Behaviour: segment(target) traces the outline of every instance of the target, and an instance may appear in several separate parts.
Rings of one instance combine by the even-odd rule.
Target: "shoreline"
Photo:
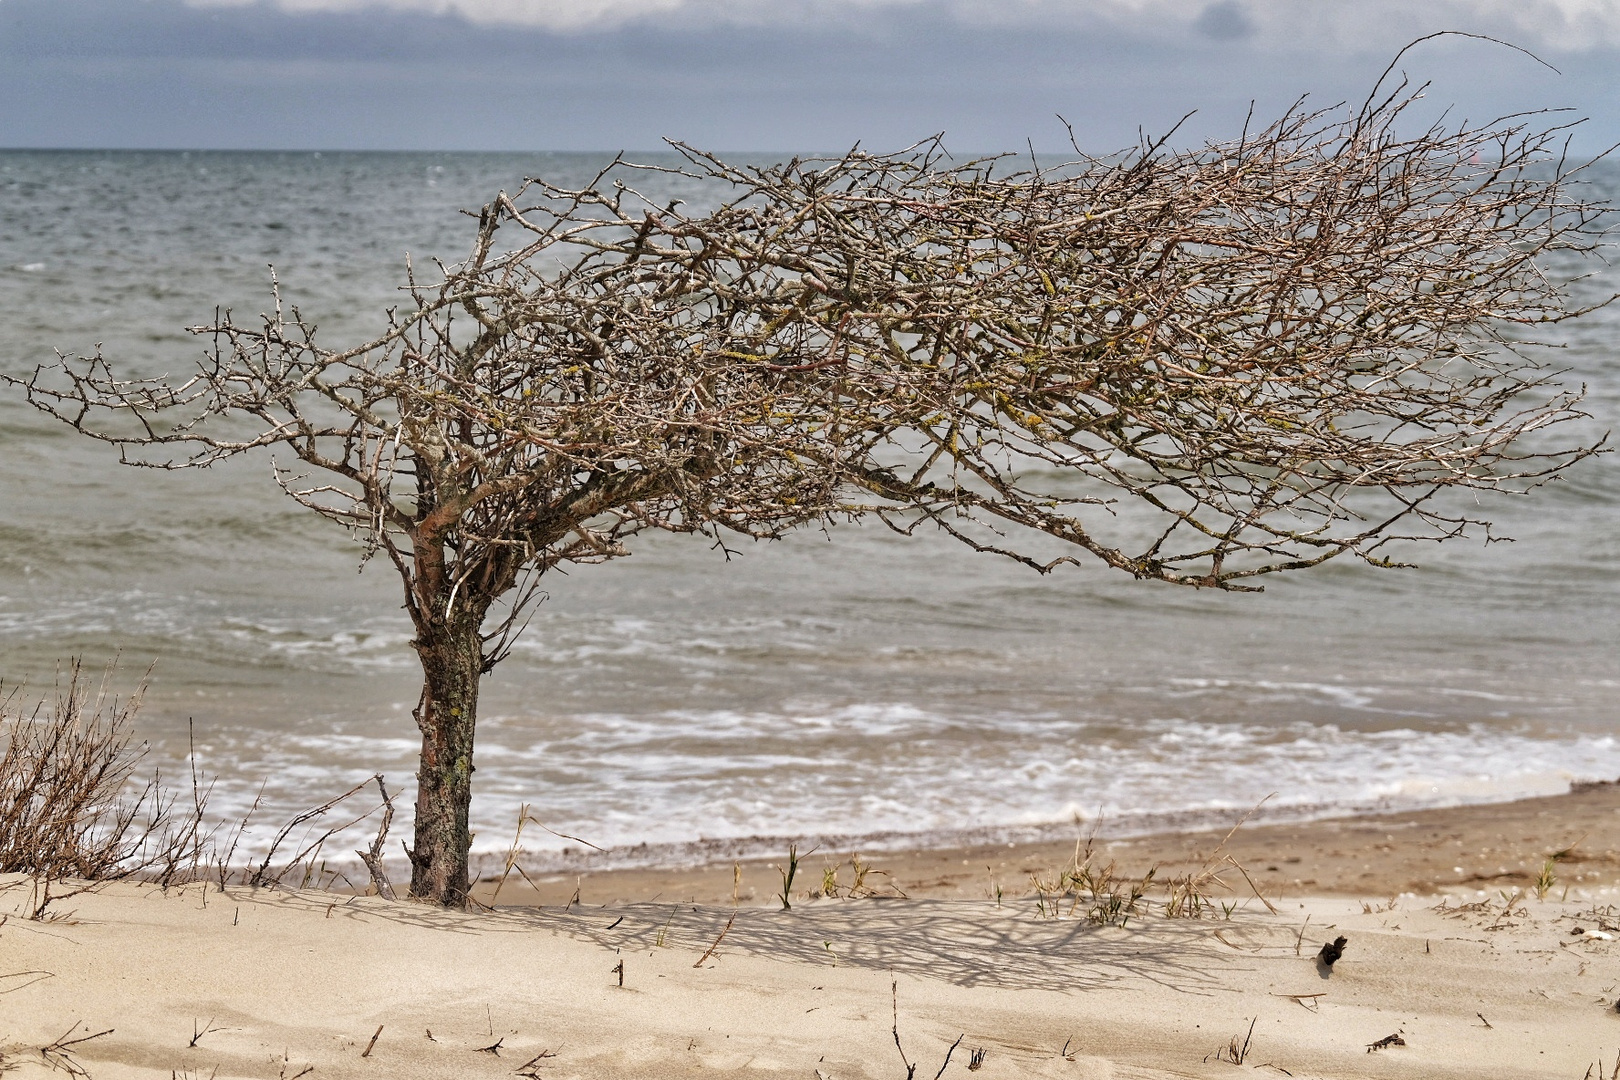
[[[1223,830],[1244,815],[1251,825],[1308,824],[1321,821],[1515,803],[1531,799],[1555,797],[1602,782],[1572,779],[1556,790],[1453,800],[1382,799],[1364,803],[1300,803],[1279,805],[1266,799],[1256,806],[1134,812],[1118,815],[1083,815],[1064,820],[951,829],[854,833],[756,834],[661,842],[643,842],[598,848],[587,839],[552,832],[565,842],[561,847],[526,852],[525,867],[545,874],[623,871],[679,871],[701,866],[774,859],[792,843],[801,848],[894,854],[1072,842],[1075,833],[1088,834],[1093,830],[1116,841],[1137,840],[1163,835]],[[502,864],[510,845],[492,849],[476,846],[471,856],[476,865]]]
[[[1246,869],[1264,896],[1355,896],[1385,899],[1402,895],[1476,896],[1528,887],[1554,853],[1568,852],[1554,861],[1554,896],[1597,897],[1620,891],[1620,782],[1575,783],[1568,793],[1510,801],[1293,820],[1249,821],[1232,832],[1241,815],[1233,812],[1217,824],[1208,813],[1195,815],[1194,827],[1110,838],[1104,822],[1093,843],[1093,865],[1117,864],[1118,874],[1138,878],[1156,865],[1161,878],[1198,869],[1232,831],[1224,850]],[[776,854],[713,858],[684,867],[596,867],[588,856],[536,870],[538,860],[522,857],[495,892],[504,870],[504,857],[486,854],[475,858],[475,896],[481,903],[523,906],[565,904],[577,890],[582,904],[621,903],[673,898],[704,904],[768,904],[781,890],[780,871],[788,856],[786,840]],[[880,895],[959,899],[990,899],[999,884],[1004,898],[1031,894],[1030,874],[1052,878],[1084,848],[1094,823],[1078,822],[1061,838],[861,852],[828,848],[801,852],[791,901],[808,900],[831,867],[842,889],[853,883],[855,856],[869,869],[863,882]]]

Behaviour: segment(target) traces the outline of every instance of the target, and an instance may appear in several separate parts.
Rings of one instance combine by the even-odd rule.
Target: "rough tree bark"
[[[479,625],[468,618],[455,619],[429,633],[419,633],[413,644],[422,665],[424,685],[414,716],[422,737],[415,822],[415,844],[410,853],[412,865],[411,896],[431,898],[450,906],[464,905],[469,889],[470,814],[474,745],[479,686],[483,670],[482,642]]]
[[[465,498],[453,475],[429,461],[419,461],[413,550],[408,564],[396,545],[388,545],[405,583],[405,606],[416,628],[412,643],[423,672],[422,692],[413,715],[421,736],[413,847],[407,849],[412,866],[410,895],[454,907],[464,906],[470,892],[470,821],[474,751],[480,683],[499,657],[487,654],[484,627],[492,603],[513,588],[516,569],[502,551],[459,565],[441,523],[447,519],[444,504]]]

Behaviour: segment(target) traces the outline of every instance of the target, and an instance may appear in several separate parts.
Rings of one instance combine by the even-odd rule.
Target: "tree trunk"
[[[419,632],[415,644],[424,672],[423,694],[415,715],[422,737],[415,824],[415,850],[411,852],[412,870],[411,895],[450,907],[464,907],[469,891],[470,808],[475,724],[482,659],[478,620],[465,617],[435,626],[430,634]]]

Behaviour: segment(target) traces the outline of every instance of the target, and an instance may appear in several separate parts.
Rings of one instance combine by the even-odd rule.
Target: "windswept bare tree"
[[[1151,144],[1125,154],[1010,172],[1005,158],[953,164],[937,145],[743,169],[683,146],[682,175],[708,182],[722,201],[704,212],[653,201],[634,186],[647,169],[618,161],[579,191],[536,180],[483,208],[471,257],[406,286],[409,299],[372,341],[328,350],[294,309],[192,328],[213,345],[189,379],[123,380],[100,355],[67,361],[21,382],[34,403],[141,465],[180,469],[279,446],[303,466],[276,474],[286,492],[385,553],[401,575],[424,676],[412,895],[459,906],[468,892],[468,819],[479,678],[503,658],[551,567],[614,558],[641,529],[770,537],[807,522],[871,515],[904,532],[927,524],[1045,571],[1086,554],[1141,578],[1223,589],[1345,555],[1385,565],[1392,540],[1460,536],[1475,524],[1442,497],[1448,488],[1523,490],[1555,475],[1594,447],[1523,439],[1578,417],[1579,393],[1553,387],[1521,328],[1578,315],[1542,265],[1549,252],[1595,248],[1605,211],[1577,198],[1557,127],[1529,120],[1405,133],[1416,94],[1404,87],[1354,110],[1290,112],[1267,129],[1186,152]]]

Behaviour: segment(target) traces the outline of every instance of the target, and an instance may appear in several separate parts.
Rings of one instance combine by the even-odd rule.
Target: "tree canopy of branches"
[[[1047,168],[994,159],[955,163],[933,142],[904,151],[741,168],[679,144],[682,174],[706,181],[720,201],[703,211],[653,200],[635,185],[654,170],[618,161],[579,191],[535,180],[483,207],[471,256],[411,282],[373,340],[329,350],[295,309],[192,328],[211,345],[189,378],[125,379],[99,355],[67,360],[22,382],[32,402],[141,465],[182,469],[253,451],[279,450],[300,462],[276,474],[292,498],[351,529],[399,571],[424,676],[412,894],[455,906],[467,897],[472,756],[479,680],[502,658],[549,568],[615,558],[642,529],[772,538],[806,522],[870,516],[906,533],[925,525],[1044,570],[1090,557],[1139,578],[1225,590],[1346,555],[1388,566],[1392,541],[1458,537],[1477,524],[1440,495],[1450,488],[1527,490],[1595,448],[1526,437],[1579,417],[1579,393],[1557,388],[1523,328],[1578,315],[1542,266],[1547,253],[1597,247],[1607,210],[1579,199],[1557,128],[1529,119],[1407,132],[1414,93],[1404,88],[1355,110],[1291,111],[1266,129],[1187,151],[1157,145]]]

